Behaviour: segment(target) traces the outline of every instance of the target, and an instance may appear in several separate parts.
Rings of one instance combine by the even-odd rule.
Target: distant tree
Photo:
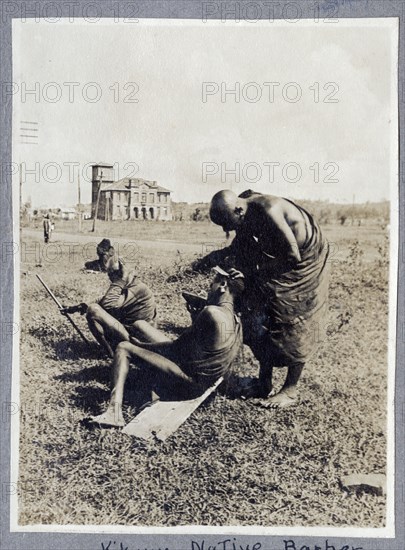
[[[330,212],[328,209],[321,209],[319,215],[319,222],[322,224],[329,224]]]
[[[31,206],[29,202],[25,202],[21,205],[20,214],[20,220],[23,222],[28,222],[30,217],[30,208]]]

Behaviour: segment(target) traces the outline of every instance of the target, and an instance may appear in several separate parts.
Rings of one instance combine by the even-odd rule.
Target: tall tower
[[[94,219],[94,215],[96,206],[98,190],[100,181],[101,181],[101,189],[110,184],[114,182],[114,170],[113,165],[101,162],[98,163],[92,166],[92,216]]]

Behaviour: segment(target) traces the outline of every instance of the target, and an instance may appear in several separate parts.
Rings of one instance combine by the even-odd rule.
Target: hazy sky
[[[396,22],[392,19],[374,19],[366,21],[342,20],[338,23],[271,23],[251,24],[186,22],[156,23],[149,21],[134,24],[69,22],[57,23],[14,23],[13,39],[14,65],[14,162],[21,162],[31,171],[38,162],[39,182],[34,174],[23,174],[23,197],[31,196],[34,205],[70,205],[77,202],[77,175],[70,183],[67,163],[80,163],[82,202],[89,202],[91,185],[85,178],[83,165],[101,160],[118,166],[117,179],[133,173],[132,163],[138,167],[135,176],[156,181],[172,190],[174,201],[207,201],[219,189],[232,187],[236,192],[248,188],[289,197],[349,201],[376,201],[390,196],[390,185],[395,184],[396,128],[395,72],[396,68]],[[37,144],[22,144],[20,127],[28,127],[20,121],[38,121]],[[239,102],[232,93],[221,97],[221,90],[235,88],[235,82],[240,86]],[[204,85],[213,93],[203,99]],[[37,96],[25,93],[24,88],[37,91]],[[59,173],[51,163],[57,163],[62,169]],[[91,102],[97,93],[102,95],[98,101]],[[238,173],[226,175],[225,171],[234,169]]]

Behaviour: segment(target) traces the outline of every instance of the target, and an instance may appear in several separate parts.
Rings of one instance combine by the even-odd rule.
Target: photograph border
[[[405,248],[404,237],[404,213],[403,134],[405,92],[404,87],[404,44],[403,23],[405,15],[405,1],[349,0],[336,0],[329,2],[319,1],[320,17],[329,15],[331,3],[337,6],[339,18],[368,18],[395,17],[399,18],[398,120],[399,142],[399,220],[397,305],[395,395],[395,520],[396,538],[356,538],[356,528],[341,528],[348,536],[326,538],[317,534],[317,528],[310,528],[314,536],[301,536],[300,532],[309,528],[294,528],[298,534],[284,536],[262,535],[259,527],[256,535],[234,534],[234,530],[218,528],[218,534],[211,534],[195,529],[183,528],[190,534],[167,534],[167,528],[140,528],[142,533],[131,534],[97,528],[97,533],[75,533],[66,532],[65,526],[60,526],[57,532],[34,532],[10,532],[10,452],[11,430],[10,415],[4,414],[5,406],[10,402],[12,377],[13,351],[13,339],[10,327],[17,317],[19,297],[14,295],[17,272],[13,257],[9,252],[14,240],[15,228],[13,221],[18,210],[12,200],[13,193],[11,175],[7,169],[12,159],[12,96],[1,97],[1,113],[2,131],[0,135],[1,173],[1,198],[0,202],[2,245],[1,308],[2,345],[0,349],[2,414],[1,447],[0,451],[2,492],[1,505],[1,529],[0,549],[36,549],[101,548],[115,539],[109,550],[119,549],[121,544],[128,549],[150,549],[187,550],[192,548],[192,541],[205,540],[206,548],[230,537],[243,548],[259,543],[262,549],[284,549],[286,539],[294,538],[296,548],[328,550],[346,548],[370,550],[403,550],[405,543],[404,477],[400,474],[405,470],[405,408],[404,399],[405,391],[404,358],[405,354],[404,281]],[[35,12],[47,4],[52,14],[52,4],[58,4],[65,12],[63,17],[70,17],[71,4],[75,4],[79,18],[85,5],[93,4],[99,6],[103,18],[112,18],[111,4],[136,6],[135,15],[140,19],[203,19],[204,7],[209,4],[212,9],[205,13],[207,19],[221,20],[221,4],[248,4],[250,1],[203,2],[188,0],[113,2],[98,1],[52,2],[37,0],[33,2],[3,2],[1,6],[1,34],[0,69],[2,88],[4,83],[12,82],[12,20],[24,17],[36,17]],[[306,0],[296,0],[285,2],[272,2],[274,8],[288,4],[300,5],[303,19],[313,18],[314,2]],[[274,19],[282,19],[282,13],[275,10]]]

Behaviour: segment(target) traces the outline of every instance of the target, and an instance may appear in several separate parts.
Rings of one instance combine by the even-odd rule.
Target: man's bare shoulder
[[[253,213],[266,216],[271,219],[275,217],[284,215],[290,203],[283,198],[271,195],[261,195],[254,197],[248,201],[249,208],[253,215]]]
[[[260,194],[262,195],[257,195],[253,197],[247,201],[249,206],[254,207],[261,209],[268,210],[276,207],[278,208],[282,208],[284,204],[289,203],[283,198],[267,194]]]
[[[208,305],[203,309],[201,313],[198,317],[198,321],[201,323],[206,323],[211,325],[223,322],[229,315],[229,310],[215,305]]]

